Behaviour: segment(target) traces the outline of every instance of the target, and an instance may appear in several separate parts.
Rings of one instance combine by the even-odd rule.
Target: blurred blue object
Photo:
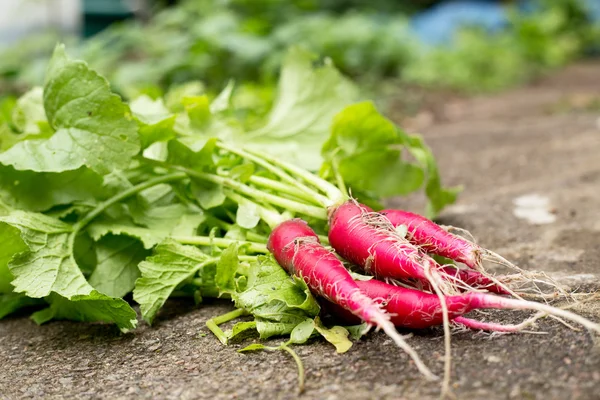
[[[588,16],[592,22],[600,22],[600,1],[598,0],[583,0],[583,2],[587,8]]]
[[[472,26],[481,28],[488,32],[492,32],[499,31],[508,25],[508,19],[506,10],[499,1],[491,0],[457,0],[441,3],[425,11],[414,16],[411,22],[411,28],[413,32],[423,43],[431,45],[446,45],[451,44],[454,36],[457,31],[466,26]]]

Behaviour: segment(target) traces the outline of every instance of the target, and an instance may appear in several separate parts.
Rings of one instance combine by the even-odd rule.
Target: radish
[[[452,234],[433,222],[424,217],[417,214],[401,210],[390,209],[379,212],[389,220],[391,224],[395,227],[402,225],[406,226],[408,239],[412,243],[419,246],[425,251],[429,253],[436,254],[463,263],[471,268],[478,269],[481,263],[483,255],[486,251],[477,245],[461,237]]]
[[[361,291],[373,299],[380,302],[383,306],[392,316],[391,321],[397,326],[419,329],[442,324],[442,307],[438,296],[412,289],[392,285],[375,279],[365,281],[356,281],[357,285]],[[472,292],[458,295],[444,297],[450,319],[472,328],[499,331],[515,331],[502,325],[481,322],[459,317],[470,311],[477,309],[504,309],[535,310],[567,319],[580,324],[587,328],[600,333],[600,325],[592,322],[574,313],[537,302],[508,298],[486,293]]]
[[[298,219],[292,219],[279,224],[270,234],[267,246],[279,264],[290,273],[302,278],[314,293],[325,298],[351,312],[366,322],[384,330],[389,337],[401,348],[409,354],[420,371],[429,379],[435,379],[435,375],[424,364],[416,353],[404,340],[390,321],[390,315],[383,311],[377,303],[361,291],[341,262],[335,255],[320,244],[318,237],[305,221]]]
[[[438,285],[443,294],[451,294],[460,292],[452,276],[446,275],[437,262],[399,235],[385,218],[350,199],[330,212],[330,230],[328,236],[330,243],[337,253],[345,259],[361,267],[368,273],[380,278],[407,279],[416,279],[426,285]]]
[[[564,295],[569,296],[560,285],[544,274],[523,270],[496,253],[482,247],[475,243],[460,236],[454,235],[442,227],[422,216],[406,211],[394,209],[390,209],[379,212],[396,228],[402,225],[406,227],[408,242],[418,246],[426,252],[439,255],[462,263],[476,271],[466,273],[462,272],[458,273],[460,280],[476,288],[483,287],[492,292],[499,294],[509,294],[519,298],[526,296],[537,298],[544,298],[544,295],[528,293],[521,288],[514,290],[508,285],[509,280],[515,283],[532,282],[538,282],[553,287]],[[482,263],[483,259],[494,262],[517,271],[516,275],[507,275],[496,278],[485,272]]]

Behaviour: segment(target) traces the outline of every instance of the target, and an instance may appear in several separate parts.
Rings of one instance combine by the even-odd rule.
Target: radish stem
[[[244,246],[251,252],[267,254],[268,252],[265,244],[261,244],[252,242],[223,238],[217,238],[206,236],[173,236],[172,239],[182,244],[185,244],[201,246],[214,246],[222,248],[226,248],[233,244],[239,244],[240,246]]]
[[[243,150],[232,147],[220,142],[217,143],[217,147],[240,156],[261,166],[279,177],[284,181],[293,186],[296,187],[305,194],[316,200],[319,205],[327,206],[329,199],[295,179],[283,170],[274,165],[263,158]]]
[[[349,198],[339,189],[339,188],[327,181],[293,164],[285,162],[273,157],[262,154],[258,154],[254,151],[250,150],[250,153],[286,170],[292,173],[307,182],[313,185],[326,194],[329,202],[323,206],[329,207],[341,204]]]
[[[206,321],[206,325],[209,330],[217,337],[222,344],[227,345],[228,341],[227,335],[219,328],[219,325],[240,317],[245,316],[250,314],[244,309],[237,309],[227,313],[210,319]]]
[[[288,194],[300,199],[305,200],[317,205],[322,205],[322,202],[316,200],[314,196],[307,195],[305,192],[299,191],[297,187],[271,179],[256,175],[252,175],[248,181],[253,184],[282,193]]]

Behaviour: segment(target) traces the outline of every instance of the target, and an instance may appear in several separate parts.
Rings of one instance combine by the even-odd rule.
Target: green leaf
[[[227,85],[211,103],[210,106],[210,113],[215,114],[226,110],[229,108],[232,94],[235,85],[233,80],[230,80]]]
[[[206,210],[217,207],[223,204],[227,198],[225,194],[223,186],[219,184],[216,184],[204,181],[193,180],[191,187],[194,196],[202,208]]]
[[[184,236],[193,236],[197,234],[198,229],[200,225],[207,221],[206,215],[202,212],[203,211],[199,209],[194,212],[191,211],[185,214],[180,218],[178,223],[171,231],[171,235]]]
[[[5,294],[0,294],[0,319],[1,319],[10,314],[22,308],[37,305],[44,304],[44,301],[40,299],[33,299],[26,296],[20,293],[7,293]]]
[[[150,229],[137,226],[127,221],[112,221],[107,219],[103,219],[93,223],[88,226],[87,231],[93,239],[97,241],[108,234],[119,235],[125,235],[134,238],[139,239],[142,243],[145,249],[151,249],[166,238],[166,235],[164,231],[157,231]]]
[[[9,268],[15,278],[12,282],[16,292],[22,292],[31,297],[38,298],[47,296],[52,292],[56,292],[67,298],[77,295],[88,295],[93,289],[87,282],[74,260],[70,240],[72,231],[72,226],[61,221],[41,214],[19,211],[13,211],[8,216],[0,217],[0,221],[20,230],[22,239],[30,250],[15,255],[9,264]]]
[[[365,323],[359,324],[361,325],[346,326],[345,329],[349,332],[350,336],[353,340],[358,340],[368,332],[369,328],[369,326]]]
[[[315,329],[315,323],[313,319],[308,318],[304,321],[296,326],[291,333],[290,338],[290,342],[296,344],[302,344],[306,343],[313,333]]]
[[[151,323],[159,310],[175,288],[189,278],[193,277],[199,270],[215,261],[195,247],[182,245],[171,241],[167,241],[157,246],[152,256],[139,264],[139,268],[143,276],[136,281],[134,292],[134,300],[139,303],[143,319]]]
[[[231,295],[237,307],[245,309],[255,317],[257,328],[261,338],[266,338],[276,335],[290,334],[297,325],[303,322],[308,318],[312,318],[319,314],[320,308],[307,286],[301,279],[290,277],[275,261],[271,256],[259,256],[257,262],[251,266],[248,272],[248,280],[245,290]]]
[[[237,351],[241,353],[246,352],[258,351],[267,349],[268,347],[262,344],[258,343],[254,343],[254,344],[249,345]]]
[[[213,138],[202,141],[196,141],[192,147],[190,147],[178,140],[171,140],[168,144],[168,157],[167,162],[171,164],[184,166],[188,168],[197,169],[201,168],[205,166],[210,166],[214,164],[213,157],[216,147],[217,140],[214,138]]]
[[[122,169],[128,166],[133,156],[137,154],[140,148],[136,124],[133,120],[129,110],[119,97],[111,92],[107,81],[89,68],[84,62],[71,60],[67,57],[63,45],[58,45],[55,50],[49,66],[44,89],[44,106],[50,125],[57,131],[48,139],[21,141],[0,155],[0,163],[13,166],[16,170],[29,170],[39,172],[60,172],[77,169],[85,165],[102,175],[116,169]]]
[[[240,339],[248,335],[252,331],[256,330],[256,321],[245,321],[243,322],[239,322],[233,325],[231,331],[227,331],[226,334],[228,341],[235,339]]]
[[[133,199],[129,201],[128,206],[130,214],[136,224],[145,226],[154,231],[162,231],[167,236],[187,211],[187,207],[180,203],[176,199],[175,194],[171,186],[167,184],[160,184],[152,187],[141,192]]]
[[[35,313],[30,317],[38,324],[43,324],[53,319],[62,320],[69,320],[87,322],[109,322],[114,323],[123,331],[127,331],[133,329],[137,326],[137,317],[136,313],[125,300],[112,298],[94,290],[87,295],[77,295],[67,299],[54,293],[47,299],[50,304],[50,307]]]
[[[238,248],[236,244],[232,244],[222,252],[217,264],[215,282],[219,290],[219,294],[226,293],[233,293],[235,290],[235,275],[239,265],[238,254]]]
[[[139,129],[139,134],[142,148],[145,149],[151,145],[158,142],[166,142],[172,139],[176,138],[177,133],[174,129],[176,118],[175,114],[170,117],[159,121],[154,124],[140,124]]]
[[[199,81],[190,81],[179,85],[171,87],[165,96],[165,103],[168,109],[174,112],[184,111],[183,100],[186,97],[197,96],[202,94],[205,90],[205,87],[203,83]]]
[[[349,188],[369,193],[374,193],[377,198],[405,195],[417,190],[424,184],[424,172],[420,167],[401,161],[401,151],[388,149],[379,149],[371,151],[364,152],[342,159],[339,163],[339,171]]]
[[[4,198],[16,208],[31,211],[44,211],[58,205],[69,204],[75,202],[95,202],[97,197],[103,197],[104,193],[101,177],[89,169],[83,168],[72,171],[67,171],[60,173],[38,173],[30,171],[18,171],[11,167],[0,166],[0,191],[5,193]]]
[[[21,239],[19,230],[9,225],[0,223],[0,294],[10,294],[13,290],[13,286],[11,282],[14,278],[8,267],[10,260],[17,254],[27,251],[28,248],[24,241]]]
[[[92,274],[97,265],[96,248],[96,243],[87,233],[83,233],[76,236],[73,248],[73,255],[77,265],[83,274],[87,277]]]
[[[32,135],[47,134],[51,132],[46,116],[43,103],[43,88],[39,87],[34,87],[19,98],[12,112],[12,122],[23,137],[31,138]]]
[[[12,227],[13,231],[4,230],[3,238],[9,237],[14,240],[14,230],[18,230],[22,240],[28,249],[15,254],[9,262],[10,273],[16,278],[10,283],[14,286],[14,291],[35,298],[48,297],[51,307],[33,315],[36,321],[43,322],[54,318],[87,321],[97,321],[114,322],[122,329],[133,329],[136,324],[136,313],[124,300],[111,298],[96,291],[89,285],[75,261],[73,248],[75,239],[71,225],[41,214],[13,210],[9,215],[0,218],[0,227]]]
[[[392,144],[401,143],[401,140],[393,123],[379,113],[373,103],[369,101],[359,103],[347,106],[333,118],[333,124],[331,128],[331,135],[323,147],[323,153],[330,153],[340,149],[343,154],[348,155],[359,153],[365,150],[384,148]]]
[[[406,144],[408,149],[411,153],[418,161],[426,171],[426,186],[425,191],[428,198],[428,202],[425,213],[426,217],[432,219],[446,206],[455,202],[458,195],[462,189],[461,187],[454,187],[446,188],[442,186],[441,180],[434,156],[429,147],[426,145],[421,137],[416,135],[410,135],[406,137]]]
[[[130,102],[129,106],[133,115],[141,122],[148,125],[152,125],[169,118],[173,116],[173,115],[166,107],[162,99],[157,99],[155,100],[146,95],[141,95]]]
[[[207,126],[211,118],[211,114],[208,97],[205,95],[200,96],[190,96],[182,98],[182,103],[189,118],[191,127],[195,129],[201,129]]]
[[[105,237],[96,244],[97,257],[98,263],[93,273],[89,279],[89,283],[98,291],[112,297],[122,297],[133,290],[136,281],[140,275],[138,264],[148,256],[148,252],[138,240],[128,237],[110,235]]]
[[[255,203],[250,201],[246,201],[239,204],[237,209],[236,216],[236,223],[241,227],[247,229],[252,229],[256,227],[261,219],[258,210],[258,205]]]
[[[0,122],[0,153],[8,149],[20,141],[24,140],[29,136],[15,133],[10,127],[7,123]]]
[[[317,331],[330,343],[334,345],[337,353],[344,353],[348,351],[352,346],[352,342],[348,338],[349,333],[348,330],[341,326],[335,326],[331,328],[327,328],[323,325],[318,317],[314,320],[314,326]]]
[[[140,123],[139,130],[141,145],[142,148],[146,148],[156,142],[164,142],[176,138],[176,133],[174,127],[177,116],[171,113],[166,107],[161,99],[154,100],[146,95],[142,95],[130,102],[129,106],[133,114]]]
[[[321,171],[327,178],[332,178],[335,168],[352,191],[367,195],[375,200],[398,195],[405,195],[417,190],[425,184],[425,190],[429,200],[428,213],[436,213],[446,205],[455,201],[457,189],[446,189],[441,186],[439,175],[433,156],[420,137],[408,135],[379,113],[372,102],[361,102],[347,107],[334,118],[331,135],[322,150],[326,162]],[[404,147],[416,158],[416,163],[402,161],[402,151]]]
[[[320,151],[328,137],[332,119],[345,106],[353,102],[357,96],[357,90],[327,59],[321,67],[313,67],[314,55],[298,48],[293,48],[288,53],[283,63],[278,91],[278,97],[270,113],[265,126],[248,134],[234,136],[231,141],[240,146],[245,146],[277,156],[285,154],[286,160],[313,171],[318,170],[322,162]]]

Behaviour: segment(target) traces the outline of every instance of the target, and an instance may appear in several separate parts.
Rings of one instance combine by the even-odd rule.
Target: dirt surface
[[[441,222],[469,229],[480,243],[518,262],[524,268],[542,269],[575,288],[581,285],[588,290],[600,287],[600,131],[596,123],[600,112],[594,110],[600,91],[600,65],[577,65],[538,85],[493,97],[454,101],[437,110],[438,114],[422,119],[420,127],[438,157],[445,182],[465,185],[459,202],[442,214]],[[164,399],[296,399],[296,371],[294,363],[285,353],[238,354],[240,344],[224,347],[203,327],[207,318],[231,310],[227,302],[217,302],[196,308],[184,301],[170,301],[153,328],[144,324],[133,333],[121,334],[112,326],[64,322],[55,322],[39,327],[25,317],[12,317],[0,323],[0,399],[42,398],[113,399],[141,398]],[[492,337],[474,331],[453,334],[453,391],[459,399],[600,399],[600,350],[587,332],[574,332],[553,320],[541,320],[538,327],[545,335],[518,334]],[[319,342],[296,348],[307,369],[305,399],[437,399],[440,385],[423,381],[407,357],[381,333],[372,333],[343,355],[337,355],[329,344]],[[439,328],[415,333],[410,342],[436,373],[442,373],[443,336]],[[515,216],[515,198],[532,194],[546,200],[551,222],[538,225]],[[516,322],[529,314],[507,312],[484,315],[501,322]],[[413,198],[396,202],[398,206],[418,209],[423,199]],[[583,315],[599,320],[597,304],[578,309]]]

